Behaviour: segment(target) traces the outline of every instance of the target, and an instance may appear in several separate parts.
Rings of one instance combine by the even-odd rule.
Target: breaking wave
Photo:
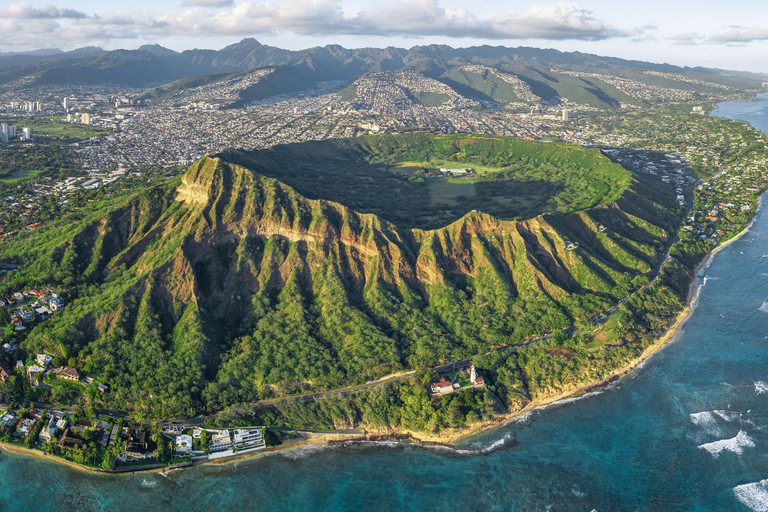
[[[488,446],[472,448],[460,448],[444,445],[422,445],[423,448],[433,451],[465,456],[480,455],[489,453],[499,449],[510,442],[514,442],[513,434],[509,433],[503,437],[495,441]]]
[[[768,301],[764,301],[760,307],[759,306],[758,310],[763,312],[768,313]]]
[[[716,415],[712,412],[704,411],[703,412],[693,413],[689,415],[692,423],[697,426],[705,430],[709,435],[718,436],[722,434],[722,432],[717,423]]]
[[[729,451],[738,454],[743,454],[744,448],[756,446],[754,442],[745,431],[741,431],[734,437],[729,439],[725,439],[703,444],[698,447],[704,449],[715,457],[719,456],[722,451]]]
[[[333,445],[315,445],[311,444],[288,450],[280,454],[287,458],[296,460],[305,458],[313,454],[329,448]]]
[[[768,384],[762,381],[758,381],[754,382],[755,389],[755,393],[759,395],[768,392]]]
[[[739,418],[740,414],[736,412],[727,410],[715,410],[711,411],[722,419],[729,422]]]
[[[756,512],[768,512],[768,479],[759,482],[746,484],[735,487],[733,490],[738,500],[747,507]]]

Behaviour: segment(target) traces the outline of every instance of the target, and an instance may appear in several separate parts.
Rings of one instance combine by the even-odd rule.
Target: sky
[[[406,48],[432,43],[462,47],[478,45],[528,46],[690,66],[701,66],[768,73],[768,2],[753,0],[730,1],[694,0],[583,0],[575,2],[468,0],[133,0],[129,2],[106,0],[54,0],[47,2],[0,0],[0,52],[26,51],[42,48],[72,49],[84,46],[99,46],[106,49],[133,49],[145,44],[159,44],[178,51],[194,48],[218,49],[250,36],[263,43],[293,50],[336,43],[348,48],[397,46]]]

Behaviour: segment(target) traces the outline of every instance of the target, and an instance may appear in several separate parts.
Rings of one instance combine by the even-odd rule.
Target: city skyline
[[[728,6],[710,1],[663,3],[657,0],[629,6],[600,0],[555,3],[525,2],[512,6],[496,0],[474,4],[463,0],[401,0],[393,3],[350,0],[323,0],[254,2],[226,0],[191,0],[158,3],[145,0],[135,1],[130,12],[89,0],[66,0],[52,4],[33,2],[0,2],[0,28],[14,36],[0,46],[2,52],[27,51],[44,48],[72,49],[92,45],[110,49],[134,49],[144,44],[159,44],[178,51],[194,48],[218,49],[247,37],[254,37],[263,43],[293,50],[336,43],[348,48],[445,44],[457,47],[481,45],[529,46],[590,53],[645,61],[761,72],[768,72],[762,56],[768,44],[768,26],[755,25],[754,19],[768,19],[768,6],[750,1]]]

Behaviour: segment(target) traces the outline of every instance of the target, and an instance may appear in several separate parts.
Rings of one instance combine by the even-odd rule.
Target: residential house
[[[432,393],[448,393],[453,391],[453,384],[447,379],[442,375],[439,380],[431,385],[431,389]]]
[[[53,312],[44,306],[40,306],[35,308],[35,314],[40,316],[42,317],[46,317],[48,316]]]
[[[52,360],[52,356],[45,354],[36,354],[36,361],[38,365],[44,368],[47,368],[50,364]]]
[[[239,448],[250,445],[261,444],[264,442],[263,434],[261,429],[238,429],[234,431],[234,436],[233,438],[235,446]]]
[[[59,442],[59,447],[70,449],[76,447],[76,446],[81,447],[84,445],[82,440],[72,436],[70,436],[70,432],[68,428],[64,432]]]
[[[228,430],[223,430],[221,431],[217,431],[212,435],[211,440],[211,451],[220,451],[230,449],[232,444],[231,438]]]
[[[149,448],[149,436],[147,432],[143,430],[133,428],[129,428],[127,432],[127,445],[126,454],[129,458],[138,459],[142,459],[150,457],[152,455]]]
[[[192,436],[185,434],[176,436],[176,451],[180,453],[191,453],[192,447]]]
[[[30,432],[33,432],[36,422],[34,419],[27,418],[23,418],[17,427],[15,434],[22,438],[26,437]]]
[[[53,297],[48,300],[48,304],[49,308],[53,311],[58,311],[62,310],[64,305],[62,300],[56,297]]]
[[[10,412],[5,412],[0,418],[0,424],[4,427],[9,427],[15,424],[17,420],[17,416]]]
[[[27,368],[27,373],[30,381],[33,385],[37,383],[36,382],[37,376],[46,370],[40,366],[32,365]]]
[[[11,322],[15,331],[20,331],[25,329],[25,328],[21,319],[17,317],[12,317]]]
[[[114,443],[118,439],[119,433],[119,428],[117,424],[114,424],[111,430],[109,437],[109,443],[110,445]]]
[[[75,381],[75,382],[79,381],[79,373],[76,369],[64,367],[59,367],[55,369],[54,368],[53,372],[58,378],[71,381]]]
[[[10,374],[4,367],[0,366],[0,379],[2,382],[6,382],[10,376]]]
[[[72,427],[72,431],[78,433],[78,434],[87,429],[91,429],[92,425],[91,421],[84,419],[79,419],[74,423],[76,424]]]
[[[39,435],[39,439],[44,442],[49,442],[56,439],[57,430],[55,426],[52,427],[48,426],[43,428]]]
[[[40,433],[39,437],[43,442],[48,442],[56,438],[57,429],[56,424],[57,416],[51,415],[47,425]]]

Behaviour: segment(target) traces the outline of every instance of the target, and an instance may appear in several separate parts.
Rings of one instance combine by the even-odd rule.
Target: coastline
[[[43,451],[24,447],[0,441],[0,448],[10,454],[34,458],[55,463],[59,463],[69,467],[83,472],[92,473],[99,473],[106,474],[106,471],[81,465],[71,461],[52,455],[47,454]]]
[[[502,415],[492,420],[480,423],[458,430],[449,429],[439,434],[428,434],[399,429],[381,429],[367,430],[362,434],[358,432],[315,433],[298,429],[294,431],[297,437],[280,445],[253,452],[237,454],[224,458],[194,462],[184,466],[151,467],[120,470],[107,470],[85,466],[38,450],[0,442],[0,448],[11,454],[31,457],[65,465],[73,469],[94,474],[114,474],[144,472],[163,472],[184,467],[203,465],[222,466],[278,453],[289,453],[297,451],[304,447],[312,447],[388,441],[409,442],[424,446],[442,446],[455,449],[458,443],[481,433],[519,421],[533,411],[558,403],[579,398],[615,383],[643,365],[648,359],[676,339],[681,329],[695,309],[701,280],[699,274],[702,269],[707,268],[718,253],[743,237],[755,222],[757,212],[762,205],[762,194],[758,199],[755,214],[743,230],[708,253],[693,269],[693,277],[689,286],[685,305],[662,335],[651,344],[637,357],[629,361],[600,380],[582,385],[550,397],[530,402],[522,409]]]
[[[712,260],[719,252],[740,239],[746,234],[755,222],[757,212],[762,205],[762,194],[758,199],[755,214],[747,225],[736,235],[710,251],[693,269],[693,278],[689,284],[686,302],[684,306],[664,333],[651,344],[637,357],[629,361],[599,381],[588,383],[547,398],[533,401],[521,409],[501,416],[495,419],[453,432],[445,432],[440,435],[426,435],[422,433],[399,430],[388,430],[392,437],[407,436],[415,441],[430,444],[439,444],[452,446],[461,441],[486,431],[504,426],[518,421],[531,412],[567,400],[576,399],[614,383],[638,368],[650,358],[676,339],[681,329],[695,309],[695,302],[698,297],[697,291],[700,280],[698,274],[704,268],[708,267]]]

